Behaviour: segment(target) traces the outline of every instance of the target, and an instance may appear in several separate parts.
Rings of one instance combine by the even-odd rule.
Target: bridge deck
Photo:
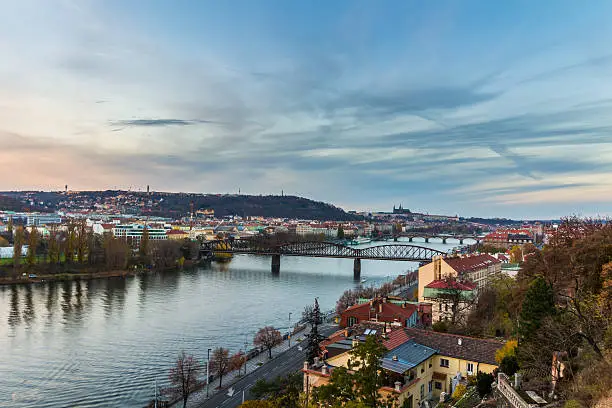
[[[423,262],[430,261],[435,255],[446,255],[446,253],[435,249],[414,245],[391,244],[364,248],[354,248],[331,242],[304,242],[284,244],[272,247],[266,247],[259,245],[256,241],[240,240],[227,240],[225,241],[211,241],[203,243],[201,251],[215,253],[269,255],[303,256],[316,257],[342,258]]]

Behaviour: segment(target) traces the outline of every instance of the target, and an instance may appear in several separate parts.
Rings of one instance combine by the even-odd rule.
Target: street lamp
[[[209,368],[210,356],[211,348],[208,348],[207,355],[206,374],[207,375],[206,382],[206,397],[208,400],[209,394],[209,387],[210,377]]]
[[[290,344],[292,332],[291,327],[291,312],[289,312],[288,326],[289,326],[288,344],[289,349],[291,346],[291,342]]]

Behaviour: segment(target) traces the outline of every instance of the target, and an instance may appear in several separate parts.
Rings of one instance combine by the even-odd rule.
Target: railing
[[[525,401],[511,385],[508,378],[506,374],[500,372],[498,375],[497,390],[507,401],[513,408],[532,408],[538,406],[535,404],[530,404]]]

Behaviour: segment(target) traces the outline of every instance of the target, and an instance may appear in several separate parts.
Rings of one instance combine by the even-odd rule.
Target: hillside
[[[29,201],[41,203],[49,210],[68,209],[84,209],[93,210],[96,205],[110,205],[125,213],[178,218],[189,215],[192,203],[194,210],[212,208],[217,217],[236,215],[244,217],[249,216],[258,216],[280,218],[345,221],[362,219],[362,217],[352,214],[330,204],[294,196],[206,194],[154,192],[150,193],[108,190],[104,191],[88,191],[63,193],[59,192],[5,192],[5,198],[10,201],[10,208],[5,208],[0,204],[0,209],[13,209],[20,205],[25,207]]]
[[[188,213],[192,200],[195,210],[200,209],[213,208],[217,217],[236,215],[244,217],[249,216],[256,216],[299,219],[328,220],[354,220],[362,218],[348,213],[341,209],[329,204],[295,196],[261,196],[239,195],[199,195],[175,194],[167,195],[159,196],[163,199],[151,214],[168,216]],[[157,198],[158,194],[153,194],[153,199]]]

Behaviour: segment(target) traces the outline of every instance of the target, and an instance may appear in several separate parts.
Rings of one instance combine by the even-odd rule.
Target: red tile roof
[[[388,350],[392,350],[401,345],[410,339],[410,336],[403,330],[394,330],[388,334],[388,339],[383,342],[383,344]]]
[[[470,272],[487,268],[488,266],[501,263],[498,259],[488,254],[478,254],[469,256],[445,258],[444,261],[452,268],[457,272],[461,274],[462,273]]]
[[[476,288],[478,286],[475,284],[470,282],[448,281],[448,282],[441,280],[434,280],[424,287],[426,288],[435,289],[456,289],[464,291],[470,291]]]

